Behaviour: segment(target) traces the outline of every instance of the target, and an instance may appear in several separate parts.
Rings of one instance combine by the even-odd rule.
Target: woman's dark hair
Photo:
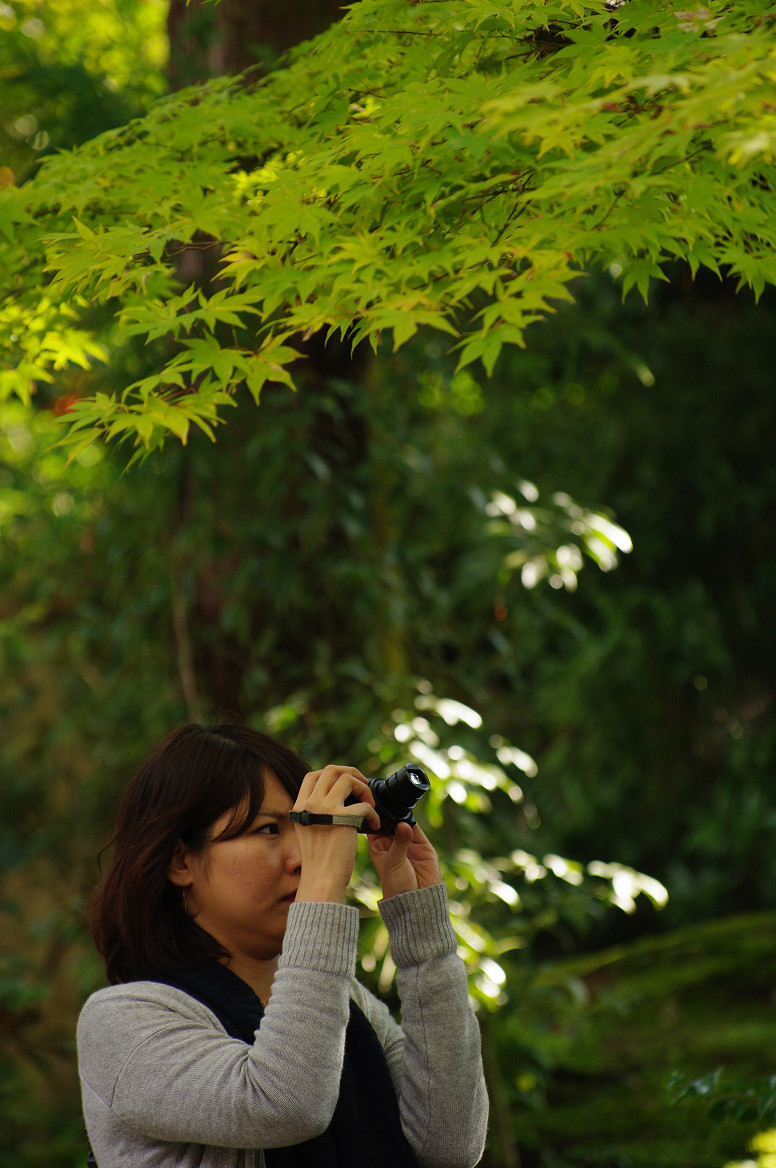
[[[230,955],[186,913],[182,892],[167,878],[177,841],[181,840],[196,853],[211,842],[210,833],[214,822],[231,809],[232,817],[217,839],[231,839],[241,834],[257,816],[263,800],[266,774],[271,771],[294,800],[309,768],[301,757],[268,736],[243,726],[224,723],[205,727],[191,723],[173,731],[153,750],[126,787],[118,812],[111,863],[91,903],[91,925],[96,944],[105,961],[108,980],[113,984],[149,978]]]

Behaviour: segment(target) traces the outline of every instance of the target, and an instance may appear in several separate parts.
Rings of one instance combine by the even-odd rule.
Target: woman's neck
[[[229,962],[229,969],[251,987],[265,1006],[269,1000],[278,960],[278,956],[268,959],[260,959],[239,955],[234,955]]]

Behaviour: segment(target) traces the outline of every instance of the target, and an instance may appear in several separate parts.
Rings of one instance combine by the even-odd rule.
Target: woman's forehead
[[[287,814],[293,805],[294,800],[278,778],[271,770],[265,769],[264,795],[261,806],[260,812],[277,811]]]
[[[260,816],[275,813],[278,818],[285,818],[292,807],[294,800],[272,770],[265,768],[263,779],[263,797],[260,806],[252,807],[253,800],[249,794],[222,814],[214,823],[211,830],[211,839],[216,840],[225,832],[228,836],[234,828],[240,825],[240,831],[247,830]]]

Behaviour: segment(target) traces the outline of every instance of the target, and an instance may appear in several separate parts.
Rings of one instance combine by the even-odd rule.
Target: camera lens
[[[382,821],[387,820],[413,822],[412,810],[420,798],[430,787],[430,782],[424,771],[414,764],[407,764],[395,773],[387,776],[385,780],[371,780],[370,785],[375,798],[375,804]]]
[[[410,781],[424,793],[429,787],[429,783],[426,775],[421,769],[409,763],[404,769]]]

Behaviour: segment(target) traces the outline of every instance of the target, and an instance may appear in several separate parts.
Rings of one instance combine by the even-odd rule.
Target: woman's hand
[[[301,859],[301,874],[296,896],[297,901],[330,901],[342,903],[353,872],[357,843],[356,827],[313,825],[294,825]],[[379,827],[379,817],[374,808],[374,800],[364,776],[353,767],[330,765],[322,770],[308,773],[303,781],[293,809],[318,814],[344,814],[354,817],[354,823],[363,816],[375,830]],[[361,801],[347,806],[344,802],[353,794]]]
[[[417,824],[412,827],[405,823],[398,823],[394,836],[368,836],[372,861],[379,877],[385,899],[397,894],[441,883],[442,877],[438,858],[433,846]]]

